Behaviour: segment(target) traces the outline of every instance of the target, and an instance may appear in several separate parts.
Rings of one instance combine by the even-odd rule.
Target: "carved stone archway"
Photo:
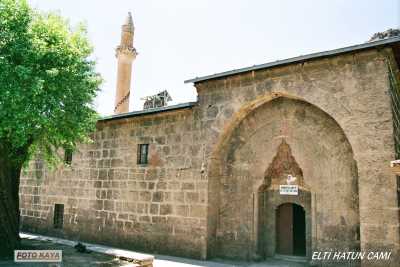
[[[311,195],[310,191],[304,183],[303,172],[293,155],[290,146],[283,138],[275,156],[265,173],[264,184],[258,189],[258,217],[257,254],[264,258],[274,256],[277,252],[277,234],[276,215],[280,206],[286,203],[292,203],[302,207],[305,213],[305,223],[306,255],[310,255],[311,249]],[[290,174],[295,180],[290,183],[299,186],[299,194],[295,196],[289,195],[280,195],[279,186],[287,183],[287,178]]]
[[[359,249],[359,239],[357,234],[359,230],[358,189],[357,185],[358,173],[351,146],[339,124],[328,114],[319,108],[305,101],[288,97],[278,97],[252,106],[246,105],[244,109],[245,115],[239,112],[221,135],[218,144],[214,149],[208,170],[208,222],[207,253],[208,257],[222,257],[249,260],[274,255],[276,250],[275,224],[276,210],[282,203],[294,203],[304,208],[306,222],[306,254],[309,259],[312,250],[330,248],[343,249],[347,247]],[[299,187],[298,196],[280,195],[279,184],[285,184],[289,174],[296,177],[296,183]]]

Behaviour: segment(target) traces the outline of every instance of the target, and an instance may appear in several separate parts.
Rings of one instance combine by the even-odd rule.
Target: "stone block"
[[[139,222],[142,222],[149,223],[151,220],[150,216],[140,216],[139,218]]]
[[[150,214],[154,215],[158,215],[159,213],[159,204],[151,204],[150,207]]]
[[[191,217],[206,218],[207,210],[206,206],[200,205],[190,205],[190,215]]]
[[[173,199],[175,202],[182,203],[184,202],[184,192],[174,192],[172,193],[173,195]]]
[[[199,202],[199,193],[197,192],[185,192],[186,196],[185,201],[188,203],[195,203]]]
[[[194,190],[195,188],[195,186],[193,182],[185,182],[183,183],[182,184],[182,190]]]
[[[152,198],[152,202],[162,202],[163,200],[163,192],[157,191],[158,192],[154,192]]]
[[[146,213],[147,215],[148,211],[148,204],[144,203],[137,203],[137,213],[141,214]]]
[[[111,162],[111,167],[115,168],[123,166],[123,160],[119,159],[112,159]]]
[[[187,217],[189,214],[189,206],[187,205],[176,205],[175,208],[175,214],[179,216]]]
[[[171,204],[161,204],[160,207],[160,215],[167,215],[172,214],[173,209]]]
[[[152,197],[152,196],[151,192],[140,192],[139,199],[140,201],[147,202],[151,201]]]
[[[170,190],[178,190],[182,187],[181,186],[180,182],[176,181],[170,181],[172,182],[168,182],[167,188]]]
[[[104,203],[104,210],[113,211],[115,210],[115,201],[109,200],[105,200]]]

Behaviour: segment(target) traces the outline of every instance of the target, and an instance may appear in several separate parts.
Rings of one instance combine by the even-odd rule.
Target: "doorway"
[[[291,255],[300,256],[306,256],[306,237],[305,232],[306,228],[305,219],[305,213],[303,208],[299,205],[292,203],[286,203],[279,206],[276,211],[276,229],[277,245],[276,250],[277,254]]]

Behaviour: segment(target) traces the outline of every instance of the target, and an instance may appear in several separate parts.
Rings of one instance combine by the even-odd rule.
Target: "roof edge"
[[[151,108],[151,109],[135,111],[119,114],[107,116],[98,119],[98,121],[108,121],[112,120],[123,119],[133,117],[143,116],[148,115],[160,113],[177,110],[182,109],[191,108],[197,104],[197,102],[187,102],[185,103],[184,103],[168,106],[157,108]]]
[[[184,83],[196,83],[208,80],[220,78],[224,77],[243,73],[251,71],[263,69],[300,62],[308,60],[326,57],[367,49],[392,44],[400,41],[400,37],[394,37],[386,39],[350,46],[326,51],[313,53],[309,54],[276,61],[237,69],[214,74],[195,78],[186,80],[185,79]]]

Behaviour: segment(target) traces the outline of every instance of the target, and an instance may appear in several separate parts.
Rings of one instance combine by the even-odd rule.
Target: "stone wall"
[[[362,250],[389,250],[393,252],[392,263],[398,262],[399,248],[399,211],[397,203],[396,184],[395,178],[388,168],[389,161],[394,158],[393,132],[386,58],[383,51],[371,50],[261,70],[200,82],[195,85],[198,92],[199,105],[202,109],[207,133],[207,149],[210,159],[208,163],[209,196],[208,221],[208,254],[221,254],[222,248],[229,245],[224,242],[222,247],[218,240],[222,223],[220,213],[221,206],[226,200],[220,194],[225,181],[230,178],[225,171],[229,163],[227,159],[232,137],[237,135],[237,130],[244,119],[249,117],[246,134],[257,128],[260,121],[268,120],[268,118],[252,119],[252,113],[258,108],[277,98],[295,99],[310,104],[323,112],[342,129],[344,138],[337,145],[347,142],[351,148],[357,171],[357,178],[359,201],[360,245]],[[322,194],[315,192],[317,198],[321,197],[329,199],[329,206],[335,208],[339,219],[338,193],[342,195],[344,183],[338,183],[324,189]],[[323,140],[325,136],[319,136],[319,132],[309,133],[309,141]],[[317,213],[312,223],[319,222],[327,222],[321,213]],[[239,201],[236,209],[244,209],[248,203]],[[245,242],[234,250],[249,250]],[[266,169],[269,163],[265,158],[261,158],[263,164],[260,168]],[[244,236],[233,232],[233,236],[251,239],[249,234]],[[315,162],[310,162],[311,166],[319,166],[320,162],[317,157]],[[232,213],[232,220],[246,220],[236,217],[237,213]],[[270,155],[274,155],[275,146],[271,146]],[[351,220],[353,227],[356,221],[353,213]],[[211,115],[215,116],[213,120],[206,119]],[[299,163],[300,167],[305,168],[305,163]],[[244,136],[243,144],[249,142]],[[341,220],[327,224],[341,223]],[[260,143],[264,139],[254,139]],[[256,188],[251,188],[252,192],[256,193]],[[257,153],[250,156],[256,159]],[[342,238],[335,236],[332,240]],[[390,53],[390,48],[384,51]],[[302,157],[297,153],[296,158]],[[246,186],[251,187],[252,182]]]
[[[21,184],[21,210],[23,230],[64,237],[76,240],[83,240],[150,252],[164,253],[199,258],[204,258],[206,222],[207,182],[202,179],[200,171],[203,158],[198,126],[193,119],[193,109],[158,114],[120,120],[99,122],[92,144],[80,146],[74,154],[71,166],[61,166],[53,171],[47,170],[39,161],[31,163],[31,170],[22,177]],[[53,229],[53,211],[55,203],[65,204],[64,227],[60,229]],[[149,143],[149,165],[137,165],[137,144]]]
[[[307,234],[309,241],[308,254],[318,249],[346,249],[359,250],[359,224],[357,170],[351,148],[343,132],[334,120],[315,107],[302,101],[282,97],[277,98],[258,108],[244,119],[231,137],[221,180],[219,220],[217,231],[217,240],[223,255],[237,256],[251,258],[252,249],[258,242],[265,245],[257,249],[257,254],[273,256],[275,251],[275,210],[281,203],[281,198],[288,202],[297,203],[304,207],[311,223]],[[311,192],[312,206],[308,203],[310,195],[303,199],[299,196],[284,197],[279,195],[279,185],[286,184],[287,175],[294,175],[297,179],[292,183],[298,185],[306,192]],[[265,194],[261,199],[259,194]],[[258,223],[263,218],[263,224]],[[264,206],[265,210],[259,211]]]
[[[398,263],[399,247],[399,211],[397,203],[396,182],[388,167],[394,156],[393,130],[386,57],[392,50],[386,48],[380,51],[372,49],[203,81],[195,84],[198,94],[198,105],[191,109],[125,119],[117,119],[99,122],[94,144],[80,146],[71,167],[62,167],[52,172],[40,168],[42,163],[32,163],[32,168],[21,181],[21,208],[23,229],[37,232],[155,252],[199,258],[226,257],[250,259],[259,252],[260,243],[269,244],[265,249],[267,256],[275,253],[272,243],[274,227],[269,224],[267,213],[260,212],[259,193],[281,178],[266,174],[283,140],[288,144],[296,172],[301,173],[301,193],[298,199],[280,198],[273,187],[267,197],[266,210],[271,210],[280,203],[291,202],[302,205],[306,212],[308,235],[307,255],[316,250],[332,247],[336,249],[392,250],[392,264]],[[65,222],[63,231],[52,229],[53,203],[65,203]],[[139,143],[150,143],[150,165],[141,167],[136,164],[136,150]],[[259,222],[265,220],[265,227],[259,228]],[[365,265],[377,266],[376,262]],[[266,236],[265,240],[260,239],[260,235]]]

